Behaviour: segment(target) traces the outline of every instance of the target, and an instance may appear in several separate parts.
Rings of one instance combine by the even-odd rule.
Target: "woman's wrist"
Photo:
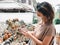
[[[29,37],[30,38],[32,39],[33,36],[30,32]],[[29,33],[29,32],[28,31],[28,33]]]

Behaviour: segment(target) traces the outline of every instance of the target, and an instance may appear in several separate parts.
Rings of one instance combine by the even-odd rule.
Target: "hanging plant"
[[[60,19],[55,19],[55,24],[60,24]]]

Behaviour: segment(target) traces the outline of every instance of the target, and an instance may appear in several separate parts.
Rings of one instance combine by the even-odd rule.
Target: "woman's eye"
[[[36,15],[41,16],[39,14]]]

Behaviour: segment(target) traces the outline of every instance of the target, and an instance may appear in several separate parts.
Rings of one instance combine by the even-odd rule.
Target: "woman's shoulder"
[[[49,29],[48,34],[53,35],[57,34],[56,33],[56,30],[54,25],[52,24],[48,26],[48,31]]]
[[[54,25],[52,24],[49,26],[52,31],[55,30],[56,30]]]

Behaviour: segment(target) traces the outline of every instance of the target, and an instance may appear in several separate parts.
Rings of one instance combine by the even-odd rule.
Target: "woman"
[[[52,21],[53,23],[54,13],[54,12],[51,6],[48,2],[41,2],[43,3],[38,3],[37,6],[37,14],[39,22],[38,25],[33,32],[27,31],[29,29],[23,28],[21,28],[20,31],[22,34],[31,39],[29,41],[28,44],[29,45],[53,45],[53,40],[55,36],[56,32],[55,28],[54,27]],[[40,24],[40,21],[42,18],[42,22]]]

